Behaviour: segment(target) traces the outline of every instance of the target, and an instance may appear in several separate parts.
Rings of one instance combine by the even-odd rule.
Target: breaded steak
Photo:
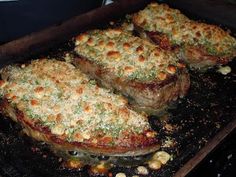
[[[76,37],[76,44],[75,51],[79,57],[73,61],[83,72],[88,73],[91,78],[99,80],[105,87],[117,90],[129,98],[132,105],[139,110],[143,110],[147,112],[153,113],[157,112],[168,105],[169,103],[186,94],[190,84],[189,77],[184,65],[178,59],[174,53],[162,49],[146,40],[134,36],[119,29],[109,29],[105,30],[95,30],[84,33]]]
[[[90,79],[71,64],[53,59],[42,59],[33,61],[28,64],[19,66],[15,65],[7,66],[0,71],[2,80],[0,80],[0,108],[1,112],[20,124],[28,135],[36,139],[57,147],[63,151],[67,150],[88,153],[96,155],[119,156],[130,156],[147,154],[156,150],[159,148],[158,142],[155,136],[156,133],[151,129],[146,116],[137,113],[129,109],[126,99],[121,96],[110,93],[109,90],[98,87],[95,81]]]
[[[132,23],[134,24],[135,28],[141,35],[141,36],[149,39],[163,48],[167,50],[171,50],[176,47],[180,47],[179,51],[181,55],[190,66],[196,68],[205,68],[213,66],[219,64],[225,64],[231,60],[236,56],[236,39],[227,32],[223,30],[217,26],[195,21],[191,20],[181,13],[179,10],[170,8],[167,4],[150,3],[145,9],[140,11],[132,16]]]

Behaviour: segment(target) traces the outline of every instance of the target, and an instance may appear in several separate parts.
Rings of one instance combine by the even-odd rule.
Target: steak
[[[147,154],[155,151],[159,149],[159,143],[156,137],[156,133],[151,129],[146,116],[129,109],[127,102],[122,96],[113,94],[110,90],[98,87],[95,81],[90,79],[71,64],[53,59],[42,59],[33,61],[25,65],[13,65],[7,66],[0,71],[2,80],[0,80],[0,109],[1,113],[19,123],[27,134],[37,140],[46,142],[58,151],[72,151],[99,156],[135,156]]]
[[[98,80],[100,84],[107,88],[111,88],[121,93],[129,98],[129,102],[137,111],[144,111],[150,114],[157,114],[165,108],[179,97],[183,97],[187,92],[190,85],[189,76],[184,64],[180,61],[178,59],[174,52],[164,50],[146,40],[134,36],[119,29],[109,29],[105,30],[95,30],[84,33],[76,37],[76,44],[75,51],[78,57],[74,59],[74,63],[80,70],[87,74],[92,78]]]
[[[144,9],[140,11],[132,16],[132,22],[134,25],[134,27],[141,37],[148,39],[161,47],[166,50],[171,50],[174,48],[179,48],[179,55],[188,63],[190,67],[204,69],[215,65],[226,64],[233,59],[236,55],[236,40],[234,37],[230,36],[229,32],[225,31],[217,26],[199,22],[191,20],[180,12],[179,10],[170,8],[167,4],[159,4],[154,2],[150,4]]]

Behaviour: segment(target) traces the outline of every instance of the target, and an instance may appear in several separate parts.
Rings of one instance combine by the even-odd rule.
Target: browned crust
[[[107,141],[104,137],[97,139],[97,144],[93,143],[90,141],[79,143],[81,142],[69,142],[65,140],[65,137],[61,136],[57,136],[51,133],[47,127],[44,127],[37,122],[29,118],[21,111],[11,105],[8,100],[4,98],[4,99],[0,100],[0,112],[15,121],[21,124],[25,131],[28,136],[30,136],[39,141],[43,141],[47,143],[61,148],[61,150],[72,150],[96,155],[119,156],[134,156],[147,154],[155,151],[159,149],[159,145],[156,138],[149,138],[144,134],[148,132],[143,132],[143,134],[138,136],[136,135],[132,136],[129,135],[127,139],[119,140],[119,145],[113,146],[109,145]]]
[[[199,46],[195,46],[185,45],[184,48],[184,50],[182,50],[183,54],[183,57],[186,61],[191,67],[195,67],[199,68],[204,67],[208,67],[213,66],[219,64],[225,64],[229,62],[230,61],[230,57],[219,57],[208,54],[208,53],[203,47]],[[172,50],[174,46],[171,43],[166,35],[158,32],[151,32],[145,31],[145,32],[150,40],[151,41],[158,45],[162,48],[166,50]]]
[[[165,80],[161,81],[141,82],[133,80],[127,80],[124,78],[120,78],[116,76],[113,72],[103,68],[97,64],[85,58],[79,56],[79,57],[74,59],[74,64],[84,72],[101,82],[102,85],[108,88],[113,88],[119,91],[123,94],[131,98],[133,102],[131,100],[131,105],[138,110],[144,111],[146,110],[150,110],[151,114],[160,112],[169,103],[186,94],[190,85],[190,81],[189,76],[185,68],[180,69],[175,75],[168,76]]]
[[[194,46],[190,45],[178,46],[172,44],[167,35],[163,34],[164,33],[157,32],[151,31],[153,32],[143,30],[142,27],[138,26],[135,23],[135,29],[139,34],[142,38],[146,38],[147,39],[151,42],[158,45],[159,46],[163,49],[165,50],[169,50],[173,51],[174,50],[181,53],[181,57],[188,63],[191,68],[203,68],[212,67],[216,65],[225,64],[227,64],[232,58],[231,56],[225,57],[226,56],[223,57],[211,55],[201,46]],[[146,34],[141,34],[144,33]]]

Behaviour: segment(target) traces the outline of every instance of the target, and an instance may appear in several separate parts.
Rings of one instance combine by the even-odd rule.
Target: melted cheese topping
[[[164,80],[169,75],[175,74],[177,67],[177,58],[174,53],[165,51],[161,49],[147,41],[133,36],[118,29],[109,29],[107,30],[96,30],[87,32],[76,37],[76,46],[75,51],[81,56],[91,61],[96,63],[100,66],[113,72],[117,77],[121,77],[130,80],[148,81],[159,80]]]
[[[111,145],[116,145],[114,140],[128,134],[142,134],[150,128],[146,117],[128,109],[127,102],[123,97],[110,93],[109,90],[104,89],[97,86],[94,80],[90,80],[72,65],[68,63],[60,61],[43,59],[44,60],[36,60],[27,66],[23,65],[21,67],[9,66],[1,70],[1,75],[7,77],[0,82],[0,95],[8,99],[11,103],[14,106],[25,113],[29,119],[36,120],[44,127],[48,127],[53,134],[64,137],[68,142],[82,142],[88,140],[96,144],[96,137],[103,137],[107,139]]]
[[[170,8],[165,4],[151,3],[143,10],[134,15],[133,20],[134,23],[142,28],[147,31],[154,32],[160,32],[166,34],[170,40],[173,45],[183,45],[201,46],[205,48],[210,54],[219,56],[226,55],[235,55],[236,51],[236,39],[231,36],[227,32],[216,26],[198,22],[189,19],[178,10]]]

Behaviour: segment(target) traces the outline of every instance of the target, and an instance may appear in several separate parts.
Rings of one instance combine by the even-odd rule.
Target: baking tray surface
[[[178,100],[176,104],[172,105],[168,111],[159,117],[154,116],[150,117],[150,122],[154,130],[159,132],[159,138],[163,144],[162,149],[173,155],[173,160],[158,171],[149,170],[149,176],[172,176],[188,161],[196,155],[212,138],[229,124],[235,122],[236,108],[236,100],[235,96],[236,84],[236,64],[234,60],[229,65],[233,71],[227,75],[223,75],[217,72],[214,68],[206,72],[190,71],[191,81],[191,87],[186,97]],[[23,176],[27,177],[36,176],[59,176],[63,177],[70,176],[82,176],[89,175],[88,168],[78,171],[65,169],[61,166],[62,160],[52,154],[44,143],[36,142],[32,140],[21,132],[21,128],[16,124],[1,116],[0,123],[0,170],[3,175],[15,177],[16,176]],[[45,55],[45,53],[39,57],[63,55],[67,50],[71,50],[73,47],[70,42],[63,45],[56,50],[52,50]],[[115,174],[119,172],[123,172],[128,176],[136,175],[136,167],[131,168],[115,168],[111,169],[111,173]]]

